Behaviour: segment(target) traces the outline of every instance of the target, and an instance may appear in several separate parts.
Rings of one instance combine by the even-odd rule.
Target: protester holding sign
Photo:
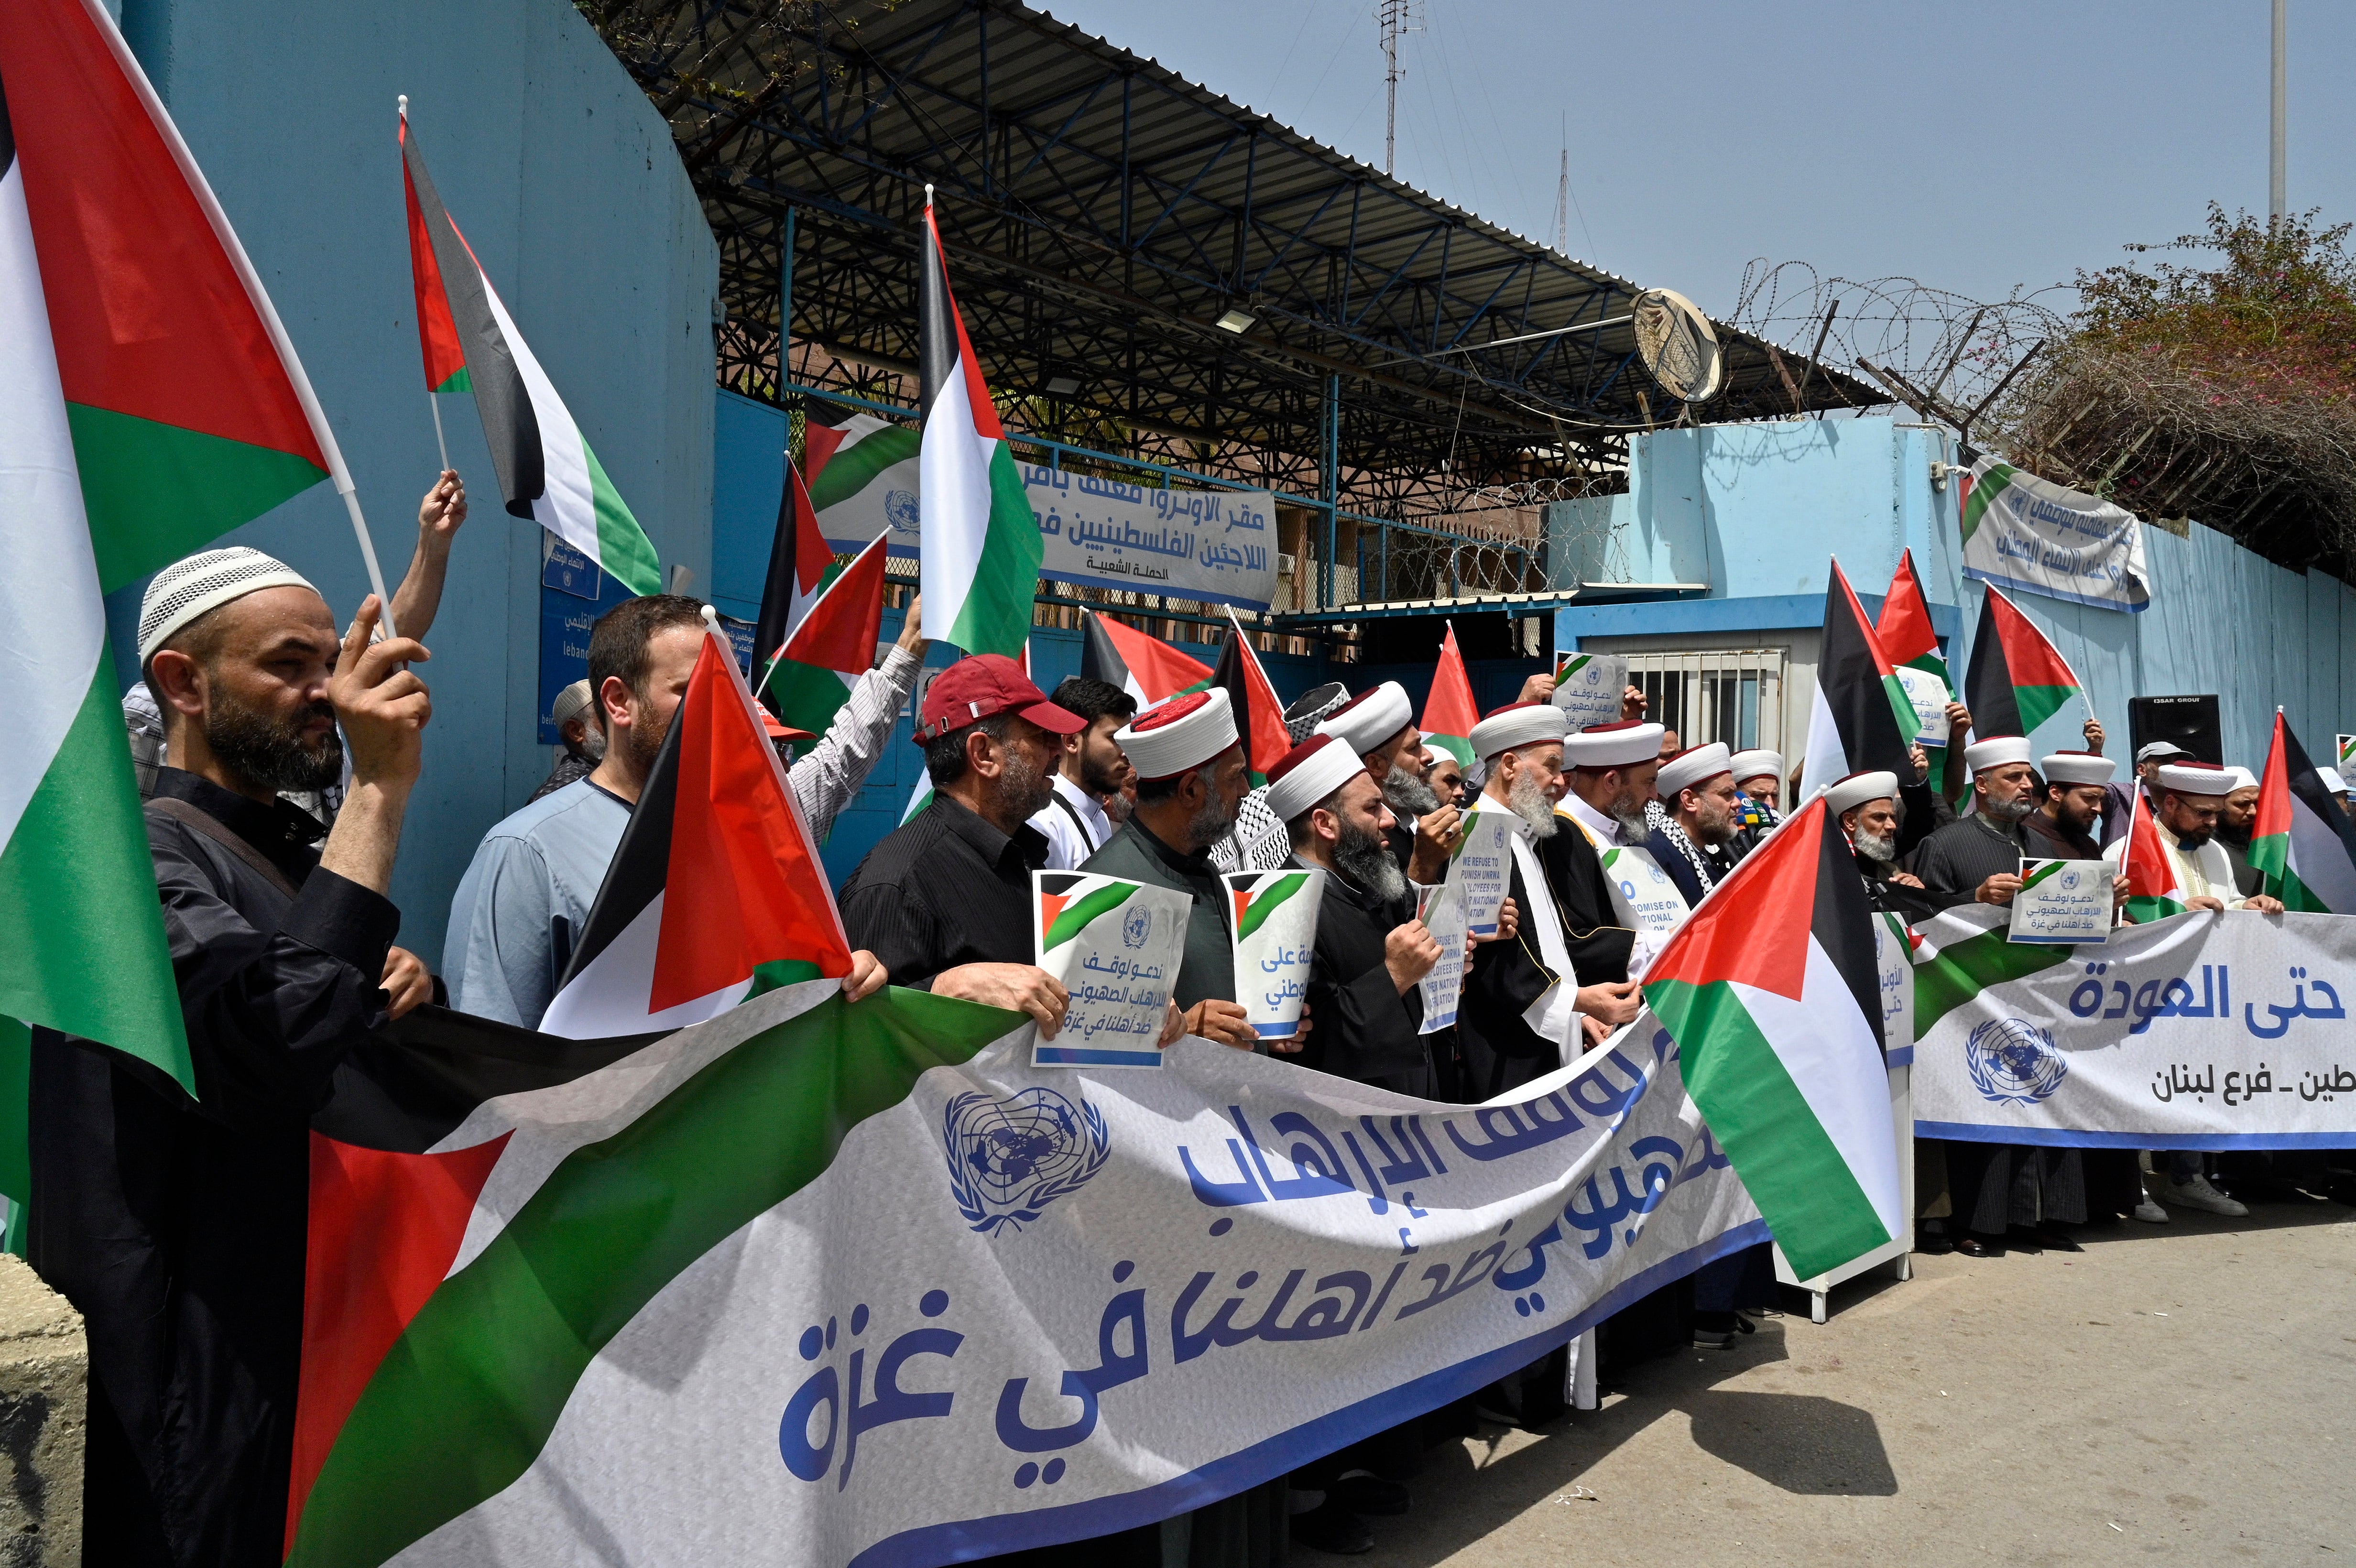
[[[1069,993],[1034,963],[1033,871],[1045,868],[1047,841],[1026,822],[1046,801],[1064,738],[1085,729],[1085,720],[1050,703],[1011,657],[987,654],[960,660],[930,682],[912,739],[921,745],[935,794],[926,807],[876,845],[846,881],[838,901],[851,946],[874,952],[894,984],[1025,1012],[1051,1037],[1063,1022]]]
[[[1398,682],[1384,682],[1358,695],[1319,723],[1316,732],[1341,740],[1362,759],[1366,772],[1375,778],[1395,820],[1386,836],[1410,879],[1428,886],[1440,883],[1462,819],[1452,804],[1444,804],[1423,776],[1420,733],[1413,723],[1411,702]]]
[[[1944,896],[1949,902],[1974,901],[1996,905],[2008,904],[2019,886],[2019,861],[2029,849],[2020,824],[2034,808],[2034,780],[2029,763],[2029,741],[2019,736],[1987,737],[1965,748],[1965,763],[1973,778],[1975,809],[1970,815],[1933,833],[1915,852],[1914,870],[1930,892]]]
[[[1566,928],[1566,944],[1578,973],[1590,984],[1618,983],[1637,976],[1687,912],[1686,901],[1644,846],[1646,829],[1643,809],[1657,773],[1662,726],[1631,719],[1590,728],[1564,739],[1565,786],[1555,814],[1571,828],[1539,840],[1538,854]]]

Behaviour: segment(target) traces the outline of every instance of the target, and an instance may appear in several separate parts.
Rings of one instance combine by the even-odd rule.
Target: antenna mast
[[[1403,73],[1398,62],[1399,39],[1404,33],[1421,30],[1419,25],[1419,0],[1378,0],[1377,17],[1381,31],[1381,47],[1387,60],[1387,113],[1385,172],[1387,176],[1395,173],[1395,155],[1398,84]]]

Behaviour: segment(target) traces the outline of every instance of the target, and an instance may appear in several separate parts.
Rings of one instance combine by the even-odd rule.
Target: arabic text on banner
[[[1055,580],[1177,596],[1265,610],[1274,596],[1277,580],[1275,506],[1268,490],[1191,490],[1151,487],[1044,467],[1022,467],[1028,499],[1045,539],[1042,575]]]
[[[1962,517],[1964,574],[2000,587],[2126,612],[2140,612],[2149,606],[2150,583],[2138,518],[2121,507],[2039,478],[1984,455],[1973,464],[1972,485]]]
[[[2022,885],[2010,903],[2008,938],[2016,944],[2104,946],[2111,932],[2115,902],[2114,896],[2115,869],[2104,861],[2042,859],[2022,859],[2019,870]]]
[[[926,1071],[906,1097],[851,1128],[829,1168],[661,1288],[593,1360],[523,1474],[401,1553],[403,1565],[573,1561],[934,1564],[1119,1531],[1243,1490],[1522,1368],[1618,1307],[1766,1234],[1754,1207],[1686,1093],[1669,1038],[1648,1013],[1610,1045],[1486,1107],[1419,1102],[1196,1040],[1177,1042],[1160,1073],[1032,1069],[1028,1024],[965,1063]],[[605,1114],[556,1095],[518,1139],[586,1139],[562,1122]]]
[[[2104,946],[2037,948],[2005,944],[2001,912],[1967,906],[1918,928],[1913,1096],[1920,1136],[2070,1146],[2201,1149],[2356,1147],[2356,1030],[2347,1022],[2356,997],[2356,916],[2195,912],[2117,930]]]
[[[1618,721],[1622,716],[1623,693],[1628,681],[1629,662],[1626,656],[1602,654],[1563,655],[1558,661],[1557,682],[1552,701],[1565,711],[1572,732],[1580,731],[1590,726]]]

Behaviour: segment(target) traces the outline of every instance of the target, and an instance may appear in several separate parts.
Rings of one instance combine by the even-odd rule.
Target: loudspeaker
[[[2163,740],[2182,747],[2199,761],[2222,764],[2219,697],[2211,694],[2130,698],[2129,705],[2130,749],[2127,757],[2121,760],[2123,773],[2132,772],[2134,756],[2147,743]]]

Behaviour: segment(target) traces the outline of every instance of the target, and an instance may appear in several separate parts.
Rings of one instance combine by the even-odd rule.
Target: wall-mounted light
[[[1240,335],[1248,331],[1256,325],[1257,317],[1252,312],[1239,306],[1227,308],[1217,319],[1215,325],[1221,329],[1235,334]]]

